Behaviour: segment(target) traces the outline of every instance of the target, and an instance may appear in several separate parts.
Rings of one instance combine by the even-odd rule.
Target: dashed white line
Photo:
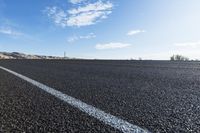
[[[130,123],[117,117],[103,111],[99,109],[85,103],[77,99],[62,93],[63,92],[58,91],[55,89],[47,86],[34,80],[20,74],[8,69],[4,67],[0,66],[0,70],[1,69],[10,73],[26,81],[48,93],[69,104],[70,105],[77,108],[83,112],[84,112],[93,117],[112,127],[117,129],[125,133],[150,133],[150,132],[137,126]]]

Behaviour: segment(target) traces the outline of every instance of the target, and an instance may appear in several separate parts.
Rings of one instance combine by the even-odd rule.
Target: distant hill
[[[0,52],[0,59],[70,59],[67,57],[63,58],[65,57],[52,56],[38,55],[31,55],[22,53],[14,52],[8,53],[10,52]]]

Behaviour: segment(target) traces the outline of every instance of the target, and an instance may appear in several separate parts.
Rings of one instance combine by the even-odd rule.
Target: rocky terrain
[[[0,59],[69,59],[67,57],[63,58],[65,57],[51,56],[37,55],[31,55],[22,53],[14,52],[8,53],[10,52],[0,52]]]

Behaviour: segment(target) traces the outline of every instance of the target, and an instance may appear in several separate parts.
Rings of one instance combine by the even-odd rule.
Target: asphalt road
[[[89,133],[98,132],[120,132],[113,128],[112,128],[80,111],[70,106],[48,94],[37,88],[29,84],[24,81],[19,79],[12,75],[0,70],[0,132],[14,132],[12,133],[20,132],[18,133],[25,132],[68,132],[91,132]]]
[[[66,94],[74,97],[86,103],[127,121],[130,123],[137,125],[152,132],[183,132],[187,133],[192,132],[200,132],[200,63],[188,62],[147,61],[99,61],[69,60],[65,61],[47,60],[1,60],[0,65],[54,88]],[[24,130],[37,131],[52,131],[56,132],[60,131],[79,132],[118,132],[116,129],[112,128],[74,108],[48,94],[8,73],[1,70],[0,73],[0,131]]]

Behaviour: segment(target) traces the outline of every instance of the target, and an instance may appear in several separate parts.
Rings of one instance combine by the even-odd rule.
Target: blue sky
[[[0,51],[6,51],[11,52],[16,51],[31,54],[50,55],[63,56],[64,50],[69,57],[92,58],[115,59],[137,59],[140,57],[144,59],[169,59],[170,56],[174,54],[181,54],[194,59],[200,59],[200,0],[17,0],[0,0]]]

